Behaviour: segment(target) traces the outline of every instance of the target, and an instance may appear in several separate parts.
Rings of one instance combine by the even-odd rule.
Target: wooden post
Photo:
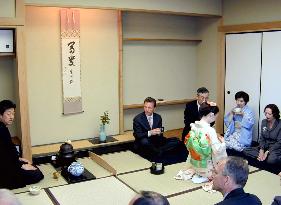
[[[219,53],[218,58],[217,86],[217,103],[220,110],[219,115],[216,121],[216,131],[221,134],[223,133],[224,119],[223,121],[224,115],[224,94],[225,74],[225,33],[223,32],[219,32],[218,37],[218,45]],[[220,23],[221,26],[223,22],[223,21],[221,18]]]
[[[30,135],[29,110],[28,101],[27,82],[26,65],[25,56],[25,42],[24,27],[22,26],[17,26],[16,29],[16,60],[17,68],[18,84],[19,102],[18,109],[20,113],[20,120],[21,140],[23,155],[23,157],[31,161],[32,159],[31,144]]]
[[[118,82],[119,90],[119,128],[119,134],[123,134],[124,132],[124,119],[123,100],[123,41],[122,22],[122,11],[120,10],[118,10],[118,57],[119,55],[118,64],[118,74],[119,78]]]

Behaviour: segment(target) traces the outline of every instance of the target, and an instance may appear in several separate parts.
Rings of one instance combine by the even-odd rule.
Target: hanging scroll
[[[61,25],[61,38],[62,60],[62,72],[63,94],[63,114],[72,114],[82,112],[82,105],[81,84],[81,80],[80,75],[81,77],[80,62],[80,18],[78,10],[66,9],[60,9]]]

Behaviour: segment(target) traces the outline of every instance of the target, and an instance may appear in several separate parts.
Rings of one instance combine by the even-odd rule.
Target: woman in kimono
[[[236,106],[236,107],[231,110],[224,118],[224,123],[227,129],[224,135],[224,137],[227,149],[235,150],[239,152],[241,152],[245,147],[249,147],[251,145],[253,132],[253,128],[255,121],[254,117],[254,113],[252,111],[247,105],[249,101],[249,96],[246,92],[242,91],[240,91],[235,94]]]
[[[219,110],[219,108],[213,103],[208,104],[204,103],[200,106],[199,113],[201,120],[191,124],[191,130],[188,134],[185,139],[185,143],[190,154],[190,162],[195,171],[195,175],[191,178],[194,183],[200,183],[208,181],[208,177],[211,177],[213,168],[216,163],[227,156],[226,151],[225,145],[223,137],[217,134],[214,128],[209,125],[216,120]]]
[[[269,104],[264,108],[264,112],[266,119],[262,119],[259,146],[257,147],[252,147],[244,149],[243,153],[247,156],[253,158],[257,159],[258,161],[265,162],[268,164],[272,166],[276,165],[281,164],[281,129],[280,112],[278,108],[275,104]],[[277,173],[276,174],[280,173],[276,169]]]

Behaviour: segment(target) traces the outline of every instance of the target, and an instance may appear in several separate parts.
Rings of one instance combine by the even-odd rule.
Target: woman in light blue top
[[[246,147],[248,147],[251,145],[253,133],[253,126],[255,122],[254,115],[254,114],[251,109],[247,106],[247,104],[249,100],[249,96],[246,92],[242,91],[240,91],[235,94],[236,105],[238,105],[230,111],[224,118],[224,122],[227,129],[224,135],[226,145],[227,149],[233,149],[240,152],[241,151]]]

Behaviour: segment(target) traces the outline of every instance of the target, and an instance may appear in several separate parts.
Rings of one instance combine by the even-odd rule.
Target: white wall
[[[30,117],[30,132],[32,145],[52,143],[64,141],[67,139],[83,139],[92,137],[98,135],[99,121],[99,116],[108,109],[111,121],[107,131],[108,134],[117,134],[119,130],[118,93],[118,45],[117,22],[117,12],[109,10],[80,9],[81,36],[80,41],[81,63],[81,78],[82,100],[84,113],[66,116],[62,116],[62,102],[63,98],[62,93],[61,58],[60,39],[60,23],[59,8],[37,7],[27,7],[26,8],[26,49],[27,67],[29,111]]]
[[[202,41],[198,46],[197,61],[197,78],[196,83],[197,81],[196,87],[200,87],[205,86],[210,92],[210,100],[216,101],[217,97],[217,73],[219,53],[218,44],[218,34],[217,29],[220,20],[217,18],[208,19],[204,18],[205,19],[200,19],[199,24],[198,34]]]
[[[220,15],[222,14],[221,7],[221,0],[161,0],[154,1],[150,0],[108,0],[104,1],[96,0],[82,0],[84,1],[76,0],[47,0],[49,1],[43,0],[25,0],[26,5],[34,5],[57,6],[61,6],[82,7],[86,7],[91,8],[89,7],[106,8],[119,8],[141,10],[155,10],[176,12],[195,13],[199,14]]]
[[[112,120],[108,130],[108,134],[118,134],[118,129],[118,64],[117,13],[111,10],[104,11],[91,9],[81,9],[81,49],[82,91],[84,113],[68,116],[62,116],[62,97],[59,30],[59,8],[38,7],[26,6],[26,49],[30,123],[30,129],[32,145],[51,143],[62,141],[66,139],[80,139],[98,135],[99,117],[105,110],[109,110]],[[213,56],[213,51],[209,50],[210,53],[201,51],[195,43],[176,43],[172,46],[164,45],[172,50],[174,55],[170,65],[161,59],[161,54],[155,62],[163,65],[154,70],[158,77],[164,79],[174,75],[171,65],[186,63],[187,67],[181,67],[179,78],[188,77],[179,80],[181,89],[175,89],[174,85],[159,88],[159,95],[155,98],[163,98],[166,90],[171,91],[168,99],[187,98],[193,98],[196,89],[204,82],[215,97],[215,79],[213,75],[206,84],[205,77],[205,69],[209,63],[203,63],[198,60],[198,56]],[[173,1],[163,0],[155,2],[147,1],[88,1],[52,1],[26,0],[26,5],[58,5],[84,7],[106,7],[168,11],[216,15],[221,15],[221,0],[200,1],[196,0],[179,0]],[[142,34],[145,38],[149,29],[149,37],[177,38],[194,37],[202,36],[203,40],[201,44],[205,45],[204,39],[213,33],[213,29],[209,29],[206,33],[198,24],[198,18],[193,17],[157,14],[159,17],[154,16],[155,14],[146,14],[144,24],[136,28],[134,23],[125,22],[125,36],[132,33],[131,37],[136,37],[135,34]],[[157,109],[163,117],[166,129],[171,129],[183,127],[183,115],[184,105],[160,107]],[[141,110],[126,111],[125,129],[131,129],[132,117]],[[156,44],[150,46],[149,52],[163,53],[163,45]],[[130,44],[124,50],[133,48],[146,55],[150,53],[135,44]],[[138,61],[134,59],[135,55],[130,56],[139,66],[144,61],[148,61],[146,57]],[[127,94],[134,92],[134,87],[125,93],[125,102],[132,103],[128,101]],[[144,16],[135,13],[134,18],[140,19]],[[186,56],[182,63],[177,59],[182,59]],[[155,25],[161,29],[155,30]],[[146,91],[143,95],[147,96]]]
[[[17,103],[17,94],[16,89],[17,81],[15,65],[15,62],[13,57],[0,57],[0,101],[8,99],[8,100],[12,100],[15,103]],[[11,136],[18,136],[20,137],[18,132],[17,131],[17,119],[18,117],[16,115],[16,119],[13,125],[8,127],[11,133]]]
[[[14,18],[16,13],[15,10],[15,0],[0,0],[0,17]]]
[[[263,22],[280,21],[281,19],[281,1],[275,0],[223,0],[223,13],[224,25],[241,24],[254,23]]]
[[[161,98],[167,100],[175,100],[193,97],[193,91],[196,87],[196,83],[197,51],[198,43],[190,42],[151,41],[129,41],[123,42],[124,96],[124,104],[129,104],[142,103],[146,96],[152,96],[157,99]],[[197,31],[197,23],[196,18],[181,16],[157,14],[139,13],[128,12],[123,17],[123,32],[124,38],[134,37],[143,38],[177,38],[181,39],[188,38],[198,38]]]
[[[219,20],[218,18],[205,18],[181,16],[157,14],[137,13],[128,12],[123,15],[123,34],[125,38],[133,37],[144,38],[193,38],[202,39],[202,42],[198,43],[154,41],[150,42],[124,42],[123,55],[123,70],[124,92],[124,104],[133,104],[142,103],[145,97],[150,96],[157,99],[162,98],[166,100],[191,99],[195,97],[197,88],[205,85],[211,92],[211,100],[216,101],[216,83],[218,55],[218,47],[217,27]],[[175,106],[165,106],[157,108],[157,112],[161,114],[163,118],[163,123],[166,129],[174,129],[183,127],[183,116],[185,105],[179,105]],[[143,111],[143,109],[125,110],[125,130],[132,130],[132,120],[135,115]]]
[[[196,88],[197,70],[197,49],[198,43],[190,42],[151,41],[137,41],[129,42],[125,41],[123,44],[123,72],[124,94],[124,104],[135,104],[142,103],[145,98],[149,96],[156,98],[154,99],[174,100],[190,98],[194,98],[194,91]],[[124,38],[177,38],[198,38],[197,31],[197,23],[196,18],[192,17],[171,15],[142,13],[136,13],[128,12],[123,15],[123,32]],[[170,106],[158,107],[157,112],[162,115],[164,125],[166,129],[174,129],[183,127],[183,119],[184,105],[178,105],[176,106]],[[124,112],[125,116],[125,130],[131,130],[133,117],[137,114],[143,111],[143,109],[137,109],[133,110],[127,110]]]

